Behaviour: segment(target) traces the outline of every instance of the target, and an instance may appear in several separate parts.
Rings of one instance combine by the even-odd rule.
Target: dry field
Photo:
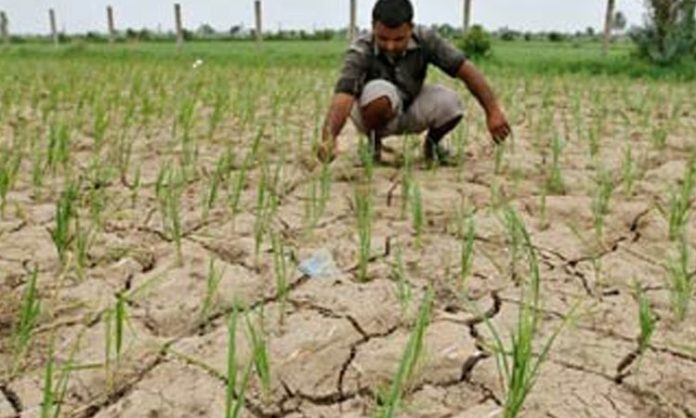
[[[17,56],[0,61],[0,417],[433,417],[513,417],[518,405],[523,417],[696,417],[696,315],[693,305],[695,217],[690,216],[696,175],[694,84],[588,75],[533,77],[498,70],[489,74],[515,129],[515,138],[496,150],[485,132],[481,111],[463,86],[457,86],[468,109],[463,126],[446,141],[458,158],[457,166],[426,168],[421,156],[419,137],[388,139],[394,152],[385,166],[362,163],[360,139],[350,124],[341,139],[341,156],[329,167],[318,166],[311,154],[338,69],[220,64],[133,57],[111,60],[76,55],[57,59]],[[297,264],[327,250],[335,262],[334,270],[314,278],[301,273]],[[430,81],[456,85],[432,72]]]

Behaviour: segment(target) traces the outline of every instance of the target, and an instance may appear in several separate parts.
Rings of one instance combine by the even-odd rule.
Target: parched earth
[[[24,158],[0,223],[0,418],[41,416],[46,364],[53,351],[55,382],[68,375],[59,415],[67,417],[221,417],[225,415],[230,313],[240,310],[236,346],[239,382],[253,355],[248,323],[266,339],[271,383],[266,389],[257,375],[252,375],[241,412],[245,417],[372,417],[392,381],[414,325],[417,310],[430,285],[435,296],[416,373],[407,383],[399,417],[501,417],[505,396],[491,351],[488,319],[506,336],[516,329],[521,298],[528,284],[527,269],[511,265],[511,247],[501,208],[509,204],[524,221],[540,263],[542,312],[536,352],[559,327],[563,328],[543,364],[521,415],[527,417],[695,417],[696,413],[696,315],[692,308],[682,322],[675,319],[670,294],[670,268],[676,255],[664,211],[685,174],[696,131],[696,111],[687,85],[580,77],[519,80],[503,74],[492,76],[516,131],[496,169],[494,150],[484,132],[479,109],[460,87],[468,106],[466,122],[448,143],[463,153],[456,167],[425,168],[416,138],[408,139],[416,152],[412,178],[420,187],[425,224],[419,240],[409,211],[403,212],[403,139],[387,140],[396,151],[396,160],[375,168],[372,184],[373,220],[371,253],[367,281],[358,279],[358,233],[353,195],[356,185],[364,182],[364,169],[357,159],[358,135],[350,125],[341,140],[342,153],[331,167],[331,193],[325,210],[312,229],[307,228],[306,210],[319,170],[308,157],[313,129],[321,118],[333,75],[320,70],[272,69],[253,77],[250,71],[209,67],[197,80],[184,69],[141,65],[135,74],[158,82],[143,93],[154,95],[160,86],[169,88],[144,129],[134,124],[120,131],[124,101],[114,105],[106,142],[116,142],[120,132],[133,139],[131,167],[124,178],[111,174],[97,187],[90,179],[92,157],[105,167],[115,164],[108,151],[94,152],[93,108],[72,113],[80,92],[98,92],[100,83],[112,77],[110,91],[129,90],[134,73],[90,75],[84,85],[62,90],[69,79],[102,64],[61,62],[67,75],[58,81],[39,81],[46,70],[24,63],[32,77],[0,121],[0,144],[6,147],[35,133],[42,134],[40,105],[31,106],[32,90],[61,91],[66,103],[51,113],[73,120],[70,167],[47,177],[38,191],[33,183],[31,156]],[[182,260],[163,220],[155,187],[164,162],[181,160],[183,151],[172,143],[171,124],[190,85],[209,85],[221,77],[237,102],[255,90],[255,121],[243,124],[243,106],[229,110],[214,136],[205,135],[211,110],[205,86],[198,97],[192,136],[198,143],[197,162],[181,196]],[[95,230],[83,272],[77,270],[72,248],[64,268],[53,243],[56,203],[69,178],[82,177],[78,210],[84,223]],[[282,238],[289,267],[287,298],[277,289],[273,247],[268,233],[255,255],[258,182],[279,165],[278,208],[268,227]],[[19,326],[22,301],[33,269],[37,269],[41,312],[28,349],[18,361],[13,352],[13,331]],[[657,320],[655,333],[642,359],[633,359],[639,330],[637,285],[645,292]],[[236,161],[217,201],[206,215],[202,208],[218,158],[233,143]],[[601,239],[596,242],[594,206],[599,171],[609,173],[614,187]],[[329,250],[338,270],[328,277],[308,277],[295,267],[319,249]],[[464,284],[460,278],[462,238],[459,224],[465,212],[475,226],[472,269]],[[119,297],[124,298],[127,317],[119,359],[106,354]],[[544,193],[552,163],[551,141],[555,135],[565,138],[560,160],[563,189]],[[225,202],[233,180],[245,168],[247,172],[238,213],[232,213]],[[242,167],[258,127],[263,125],[261,161]],[[630,191],[625,182],[625,149],[632,149],[636,179]],[[398,253],[402,259],[410,297],[401,298],[397,281]],[[100,224],[89,213],[95,189],[105,197]],[[588,137],[596,125],[600,148],[593,158],[588,151]],[[212,295],[207,281],[211,264],[221,277]],[[685,229],[692,255],[696,221],[692,216]],[[664,146],[654,144],[657,126],[668,128]],[[316,109],[303,110],[295,103],[316,100]],[[283,73],[285,86],[263,82]],[[175,88],[157,74],[185,81]],[[280,97],[279,115],[269,110],[274,97]],[[135,167],[140,171],[142,187],[133,188]],[[299,88],[318,78],[311,92]],[[211,303],[206,317],[203,312],[207,295]],[[237,82],[248,76],[248,86]]]

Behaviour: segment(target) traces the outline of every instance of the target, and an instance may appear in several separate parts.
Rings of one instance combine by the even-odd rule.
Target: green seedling
[[[129,323],[129,318],[127,310],[127,298],[124,294],[120,292],[116,294],[116,302],[113,308],[108,309],[104,314],[105,334],[105,361],[104,365],[106,374],[107,385],[111,391],[113,384],[113,372],[111,364],[113,358],[115,361],[115,367],[118,369],[123,351],[123,347],[126,327]]]
[[[13,336],[12,340],[14,369],[12,375],[19,369],[21,361],[31,340],[35,328],[38,322],[41,311],[41,303],[37,287],[38,268],[35,266],[23,294],[21,304],[19,315],[19,321],[13,329]]]
[[[253,357],[249,362],[243,373],[242,379],[239,390],[237,390],[237,373],[238,369],[236,347],[236,338],[239,312],[236,306],[235,306],[228,320],[228,345],[227,368],[225,411],[225,418],[238,418],[245,401],[245,393],[249,383],[251,374],[255,365]]]
[[[499,175],[503,173],[504,167],[503,168],[505,157],[505,144],[497,144],[494,149],[494,174]]]
[[[370,257],[371,245],[372,223],[372,205],[370,189],[359,186],[355,187],[355,204],[357,220],[359,243],[359,278],[363,281],[367,280],[367,270]]]
[[[632,153],[632,147],[626,145],[624,153],[624,158],[622,162],[622,168],[623,180],[625,192],[628,197],[632,196],[636,178],[637,174],[637,169],[635,160]]]
[[[654,147],[658,150],[664,150],[666,146],[667,142],[668,133],[668,128],[666,124],[662,123],[663,124],[658,124],[652,128],[651,133],[651,141]]]
[[[411,195],[410,198],[411,218],[416,237],[416,245],[421,248],[422,245],[422,237],[424,225],[425,224],[420,187],[417,182],[413,182],[410,188]]]
[[[669,279],[670,299],[675,317],[679,321],[683,321],[688,311],[690,302],[694,292],[693,279],[691,272],[691,260],[689,243],[685,236],[678,243],[678,252],[676,258],[672,260],[668,267],[669,275]]]
[[[209,141],[212,141],[215,133],[220,124],[224,119],[225,115],[229,109],[229,103],[230,97],[228,87],[221,82],[222,86],[218,86],[214,93],[213,110],[209,117],[208,132],[207,136]]]
[[[168,185],[166,189],[165,202],[166,219],[168,220],[168,225],[169,237],[175,244],[177,263],[179,266],[183,265],[182,243],[183,233],[183,227],[181,221],[181,197],[183,193],[184,186],[181,171],[178,175],[170,171],[169,176]]]
[[[276,290],[280,306],[280,323],[283,324],[285,315],[285,309],[287,302],[289,288],[288,283],[288,267],[285,255],[285,246],[281,236],[277,233],[272,233],[272,245],[274,268],[276,283]]]
[[[600,136],[601,126],[599,120],[593,125],[588,128],[588,140],[589,150],[591,158],[595,158],[598,154],[600,149]]]
[[[360,160],[363,166],[363,170],[365,175],[365,179],[368,183],[372,182],[374,176],[375,156],[370,141],[365,140],[362,136],[358,145],[358,151]],[[373,141],[375,136],[374,132],[370,134],[373,135]]]
[[[222,180],[221,175],[217,171],[211,176],[210,180],[207,194],[206,194],[203,207],[203,219],[207,220],[209,212],[214,206],[219,194],[219,187]]]
[[[473,217],[470,217],[466,223],[466,230],[464,235],[461,240],[461,249],[460,262],[461,266],[460,271],[460,289],[465,289],[473,266],[473,256],[475,233],[475,226]]]
[[[414,182],[413,169],[413,151],[410,145],[410,139],[408,136],[403,142],[403,147],[402,151],[403,155],[403,166],[401,172],[401,197],[402,195],[401,204],[401,218],[405,220],[409,204],[409,198],[412,194],[411,189]]]
[[[100,104],[103,102],[97,102],[97,104],[94,108],[93,136],[95,147],[97,151],[101,150],[106,134],[106,131],[110,122],[110,117],[108,111],[105,105]]]
[[[142,186],[141,172],[141,168],[142,167],[138,166],[135,172],[133,179],[133,183],[131,189],[131,208],[135,208],[140,190]]]
[[[56,206],[55,217],[55,227],[51,234],[55,246],[62,264],[65,265],[68,246],[72,238],[71,234],[70,225],[71,220],[75,216],[76,210],[74,206],[77,198],[77,189],[73,184],[69,184],[62,194]]]
[[[684,233],[685,228],[689,221],[691,211],[692,199],[696,182],[696,151],[688,161],[684,176],[680,188],[675,192],[671,193],[668,217],[669,223],[669,238],[674,241],[680,238]]]
[[[270,395],[271,384],[270,365],[268,355],[268,347],[263,327],[263,315],[261,315],[261,328],[257,331],[247,315],[247,326],[248,334],[252,347],[252,355],[255,369],[261,381],[264,392],[266,396]]]
[[[510,269],[509,273],[511,278],[517,282],[518,276],[517,267],[520,259],[523,255],[524,245],[524,231],[523,226],[516,212],[511,207],[507,206],[503,209],[504,221],[504,225],[506,229],[508,237],[508,250],[510,254]]]
[[[412,290],[405,269],[401,247],[399,246],[396,250],[396,262],[392,267],[392,274],[396,283],[396,293],[401,309],[402,317],[404,317],[408,311],[409,306],[412,298]]]
[[[268,176],[264,168],[257,190],[257,201],[255,221],[254,225],[255,247],[255,255],[258,260],[264,237],[269,229],[278,209],[278,199],[273,190],[269,187]]]
[[[423,298],[415,325],[405,348],[386,398],[378,412],[379,418],[391,418],[396,416],[399,411],[405,389],[414,375],[419,365],[423,354],[425,333],[430,321],[434,292],[430,285]]]
[[[592,204],[592,210],[594,221],[594,225],[597,238],[600,243],[603,238],[606,215],[609,213],[609,208],[610,202],[614,189],[614,185],[609,173],[601,169],[598,174],[597,187]]]
[[[201,323],[206,323],[214,306],[215,301],[219,287],[221,281],[224,273],[224,269],[220,271],[216,270],[213,258],[210,258],[209,267],[206,282],[206,291],[201,311]]]
[[[49,128],[49,142],[47,150],[47,168],[54,174],[59,164],[64,168],[62,169],[67,169],[68,164],[70,157],[70,135],[68,126],[62,122],[60,123],[52,123]]]
[[[230,208],[233,215],[238,212],[242,192],[246,183],[248,170],[250,169],[256,160],[260,144],[260,140],[263,135],[263,126],[258,131],[251,148],[247,154],[240,168],[234,181],[230,183],[230,187],[228,195],[228,205]]]
[[[74,242],[78,275],[80,278],[84,278],[84,272],[88,265],[89,251],[94,239],[94,229],[84,229],[80,227],[79,218],[75,217],[75,238]]]
[[[0,217],[5,217],[5,209],[7,200],[7,196],[10,186],[10,173],[5,164],[0,163]]]
[[[541,366],[546,359],[555,340],[572,316],[577,306],[567,316],[563,324],[557,328],[538,352],[535,351],[535,342],[538,336],[540,322],[542,318],[540,302],[540,282],[539,263],[529,235],[523,223],[517,214],[509,207],[506,216],[510,225],[518,230],[515,234],[521,237],[524,250],[528,260],[528,269],[529,279],[525,286],[521,286],[521,300],[518,310],[518,320],[516,330],[511,334],[509,346],[504,343],[499,330],[487,316],[482,314],[480,310],[471,302],[467,300],[468,304],[483,317],[493,339],[488,348],[495,357],[501,387],[505,390],[505,398],[503,404],[503,418],[514,418],[518,416],[524,404],[536,381]]]
[[[549,225],[547,209],[547,189],[542,187],[541,192],[539,206],[540,207],[539,212],[539,229],[544,230],[548,229]]]
[[[565,186],[562,175],[560,160],[561,153],[565,145],[565,141],[558,135],[554,135],[552,142],[552,164],[547,181],[547,188],[550,193],[555,194],[565,194]]]
[[[227,384],[226,388],[225,415],[228,418],[232,416],[233,406],[236,396],[237,363],[236,356],[236,336],[238,320],[238,310],[235,306],[228,320],[228,341],[227,372]],[[239,399],[236,403],[240,403]]]
[[[638,370],[639,368],[643,357],[650,345],[655,328],[655,318],[649,301],[646,296],[644,291],[637,285],[639,308],[639,314],[640,334],[638,338]]]

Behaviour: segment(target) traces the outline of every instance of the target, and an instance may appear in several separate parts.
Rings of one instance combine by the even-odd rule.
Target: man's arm
[[[497,143],[504,141],[506,137],[511,134],[511,129],[503,111],[502,111],[492,90],[481,73],[475,67],[472,63],[467,60],[460,66],[457,77],[463,81],[484,110],[486,114],[488,128],[492,136],[493,140]]]
[[[351,111],[353,105],[356,99],[352,94],[338,92],[334,95],[325,120],[322,131],[322,141],[318,148],[317,153],[318,158],[324,162],[329,162],[333,160],[335,156],[337,145],[337,138],[345,125]]]

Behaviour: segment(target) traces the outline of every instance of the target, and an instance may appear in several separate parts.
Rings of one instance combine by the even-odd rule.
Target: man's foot
[[[452,165],[451,157],[451,153],[445,147],[440,144],[433,141],[428,138],[425,139],[423,153],[427,164]]]

